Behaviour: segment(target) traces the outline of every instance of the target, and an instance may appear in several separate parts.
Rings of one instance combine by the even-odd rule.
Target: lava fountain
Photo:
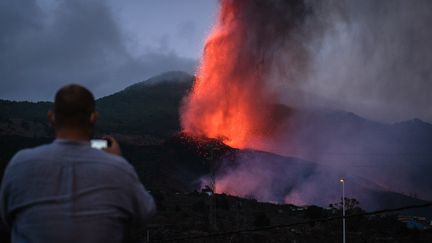
[[[262,148],[264,142],[273,136],[279,117],[275,114],[279,96],[277,90],[269,84],[269,80],[274,78],[275,70],[281,66],[280,50],[287,50],[286,45],[291,45],[293,41],[287,41],[306,11],[303,1],[295,0],[221,0],[219,16],[215,25],[206,42],[201,63],[196,75],[196,79],[190,94],[185,98],[181,112],[181,122],[183,131],[194,136],[203,136],[220,139],[228,145],[238,148]],[[290,65],[291,59],[284,57],[283,66]],[[302,56],[297,54],[298,61]],[[287,73],[286,68],[283,73]]]

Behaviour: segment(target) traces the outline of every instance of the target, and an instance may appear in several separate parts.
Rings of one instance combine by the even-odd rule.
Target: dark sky
[[[201,52],[204,38],[210,30],[219,5],[216,0],[127,0],[123,1],[81,0],[0,0],[0,99],[23,100],[51,100],[56,90],[64,84],[73,82],[83,84],[91,89],[97,97],[110,94],[130,85],[165,71],[174,70],[194,71]]]

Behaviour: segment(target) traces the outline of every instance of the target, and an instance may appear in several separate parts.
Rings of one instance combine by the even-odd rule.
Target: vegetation
[[[102,98],[97,101],[97,108],[101,116],[99,127],[99,132],[115,132],[127,134],[144,135],[150,135],[159,138],[167,138],[180,130],[179,123],[179,109],[181,101],[184,96],[190,88],[192,83],[192,75],[189,79],[182,82],[162,82],[149,85],[144,84],[126,89],[118,93]]]
[[[163,75],[152,80],[145,81],[110,96],[104,97],[97,101],[97,108],[101,115],[97,133],[111,133],[120,138],[124,155],[135,167],[140,178],[156,199],[158,213],[142,230],[149,230],[151,239],[166,239],[215,232],[267,226],[312,220],[341,214],[341,201],[331,205],[328,209],[316,206],[302,207],[257,202],[253,199],[245,199],[217,194],[210,196],[205,193],[193,191],[201,187],[200,178],[204,175],[212,176],[221,164],[221,157],[231,163],[242,151],[233,149],[214,139],[190,137],[186,134],[178,133],[180,129],[178,109],[184,96],[190,88],[193,77],[189,75],[182,75],[182,80],[173,82],[169,77]],[[39,103],[0,101],[0,176],[10,158],[20,149],[47,143],[52,140],[52,133],[46,121],[46,113],[52,104],[48,102]],[[358,218],[347,221],[348,237],[349,242],[432,242],[430,231],[420,232],[409,230],[392,215],[381,216]],[[341,242],[341,221],[332,221],[327,223],[322,223],[235,235],[213,239],[210,242]],[[345,198],[348,214],[362,212],[359,202],[355,199]],[[398,195],[391,193],[375,192],[377,197],[384,195],[386,204],[396,201]],[[145,233],[135,233],[130,237],[143,238]],[[184,242],[204,242],[202,239]],[[47,131],[36,133],[34,129]],[[254,150],[247,153],[259,153]],[[287,158],[284,162],[293,162]],[[8,242],[1,238],[0,242]]]

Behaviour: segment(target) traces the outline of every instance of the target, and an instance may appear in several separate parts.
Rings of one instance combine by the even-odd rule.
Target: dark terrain
[[[252,198],[247,199],[218,194],[211,196],[201,192],[201,177],[213,176],[222,170],[238,167],[238,157],[254,157],[252,164],[267,161],[273,167],[286,172],[285,178],[275,178],[273,184],[284,184],[270,201],[281,202],[293,186],[324,171],[328,181],[336,181],[345,173],[324,165],[328,162],[348,154],[356,154],[356,159],[361,162],[374,163],[374,170],[367,166],[365,173],[372,173],[372,178],[378,178],[377,172],[387,179],[376,183],[353,174],[351,188],[358,193],[354,196],[360,201],[360,207],[364,206],[368,209],[390,208],[423,203],[431,199],[432,180],[428,173],[432,168],[430,161],[432,157],[432,125],[418,120],[414,120],[390,125],[370,121],[350,113],[335,111],[325,111],[306,113],[301,118],[310,121],[298,134],[298,143],[302,145],[308,143],[307,149],[296,154],[302,159],[253,150],[240,150],[229,147],[217,140],[193,137],[180,133],[179,115],[178,111],[182,99],[191,87],[193,76],[173,71],[129,87],[124,90],[97,100],[97,109],[102,115],[95,134],[112,134],[120,140],[125,157],[134,165],[142,181],[155,197],[158,205],[158,212],[142,233],[135,233],[133,237],[144,238],[148,228],[151,239],[167,239],[215,232],[293,223],[313,219],[339,215],[341,211],[316,207],[303,208],[292,205],[264,203]],[[46,120],[46,114],[51,106],[51,102],[16,102],[0,100],[0,164],[1,174],[7,162],[17,150],[53,141],[53,132]],[[186,242],[341,242],[340,220],[278,229],[237,234],[204,240],[184,240]],[[410,231],[391,214],[372,217],[360,217],[348,222],[348,242],[432,242],[431,231]],[[399,182],[394,184],[398,191],[377,186],[394,176],[393,172],[409,166],[409,173],[403,176],[412,178],[411,185],[397,186]],[[431,209],[420,209],[401,213],[432,217]],[[335,146],[328,146],[328,137],[333,137],[333,141],[344,141],[343,145],[335,156]],[[351,213],[363,212],[358,208],[352,208]],[[324,164],[314,163],[318,156]],[[386,172],[381,169],[387,167],[392,166]],[[312,133],[315,139],[307,138]],[[324,201],[323,206],[331,202]],[[417,188],[417,192],[410,189]]]

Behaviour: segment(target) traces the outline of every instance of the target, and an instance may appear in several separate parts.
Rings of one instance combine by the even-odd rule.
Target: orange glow
[[[271,106],[273,99],[262,82],[267,71],[264,63],[268,61],[264,50],[255,48],[261,40],[247,29],[247,24],[239,10],[245,6],[234,1],[221,1],[221,8],[218,20],[206,42],[204,52],[194,85],[189,95],[184,101],[181,117],[183,131],[194,135],[222,139],[227,145],[238,148],[258,148],[262,138],[267,136],[271,129],[268,125],[271,114]]]

